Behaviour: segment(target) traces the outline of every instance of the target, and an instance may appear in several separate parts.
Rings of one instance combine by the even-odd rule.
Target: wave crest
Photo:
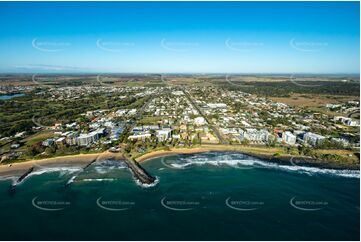
[[[260,168],[273,169],[283,170],[284,171],[301,173],[311,175],[331,175],[350,178],[360,178],[360,170],[349,170],[345,169],[343,170],[322,168],[316,167],[305,166],[285,165],[272,162],[266,161],[250,156],[244,154],[236,153],[225,154],[214,152],[206,152],[208,153],[198,154],[189,156],[180,156],[170,162],[167,162],[167,165],[173,167],[177,169],[182,169],[194,166],[202,166],[206,165],[217,166],[227,166],[235,168],[244,169]]]

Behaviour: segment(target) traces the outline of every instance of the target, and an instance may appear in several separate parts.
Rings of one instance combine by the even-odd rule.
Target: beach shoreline
[[[308,166],[321,168],[334,169],[343,169],[358,170],[360,169],[359,164],[342,164],[330,161],[319,160],[307,156],[295,155],[283,154],[275,156],[274,154],[277,153],[280,149],[269,147],[252,147],[232,145],[233,146],[225,145],[213,145],[200,145],[199,147],[185,148],[174,148],[167,150],[159,150],[150,152],[142,155],[136,158],[135,160],[140,163],[145,162],[149,160],[168,156],[186,154],[192,154],[208,152],[236,152],[272,162],[286,165],[303,166]]]
[[[63,167],[85,166],[95,159],[124,159],[123,155],[120,153],[113,153],[106,151],[107,152],[88,154],[82,154],[62,156],[43,159],[36,160],[32,160],[21,162],[5,164],[0,164],[0,176],[2,177],[15,176],[20,175],[32,167],[39,168]]]
[[[177,155],[202,153],[209,152],[236,152],[272,162],[281,164],[290,165],[310,166],[315,167],[333,169],[342,169],[359,170],[359,164],[342,164],[314,159],[310,157],[302,156],[286,155],[284,154],[275,156],[274,154],[278,152],[280,148],[262,147],[252,147],[232,145],[210,145],[200,145],[196,147],[186,148],[174,148],[151,151],[140,156],[134,159],[139,163],[143,163],[150,160],[162,157]],[[114,153],[107,151],[102,153],[84,154],[62,156],[37,160],[33,160],[15,163],[3,164],[0,165],[0,175],[1,177],[22,175],[22,174],[32,167],[39,168],[61,167],[72,166],[86,166],[87,164],[95,159],[124,159],[124,155],[121,153]]]

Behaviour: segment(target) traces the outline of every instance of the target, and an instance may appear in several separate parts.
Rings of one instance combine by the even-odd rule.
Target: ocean
[[[208,152],[199,154],[177,155],[147,161],[141,164],[149,173],[157,177],[157,184],[145,188],[135,182],[129,170],[122,164],[116,161],[105,160],[95,164],[84,171],[79,167],[67,167],[47,169],[36,172],[17,186],[15,192],[8,192],[13,179],[0,180],[0,234],[2,240],[360,240],[360,234],[360,178],[359,171],[338,171],[288,165],[281,165],[238,153],[226,152]]]

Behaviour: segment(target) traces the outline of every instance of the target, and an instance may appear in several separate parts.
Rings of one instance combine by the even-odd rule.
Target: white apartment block
[[[282,140],[286,143],[290,145],[295,145],[296,141],[296,136],[291,133],[292,132],[287,131],[285,132],[283,132],[282,136]]]
[[[268,141],[269,136],[269,132],[268,131],[264,129],[260,130],[254,129],[246,129],[245,131],[241,130],[240,133],[240,139],[241,141],[246,140],[248,140],[252,142],[264,142]]]
[[[310,132],[306,132],[308,133],[305,133],[303,138],[304,142],[305,142],[311,145],[315,146],[322,143],[323,140],[327,138],[321,135],[315,134]]]

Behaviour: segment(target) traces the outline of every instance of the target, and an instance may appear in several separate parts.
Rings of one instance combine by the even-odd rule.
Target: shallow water
[[[18,186],[14,195],[7,192],[12,180],[0,181],[0,232],[3,240],[171,240],[359,240],[359,183],[359,172],[326,170],[293,166],[282,166],[237,153],[219,152],[210,152],[201,154],[171,156],[147,161],[143,165],[151,174],[158,177],[160,183],[150,188],[142,188],[135,183],[130,173],[123,165],[113,161],[105,161],[101,164],[95,164],[84,172],[78,169],[55,171],[31,176]]]

